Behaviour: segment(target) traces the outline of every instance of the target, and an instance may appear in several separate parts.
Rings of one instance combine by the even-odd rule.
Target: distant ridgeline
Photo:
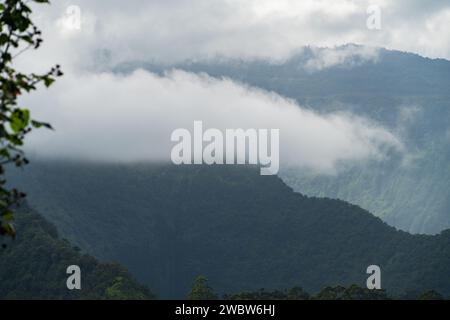
[[[63,235],[95,257],[109,261],[117,261],[127,267],[134,276],[162,298],[185,298],[194,278],[202,274],[208,277],[219,294],[249,290],[289,288],[299,284],[308,292],[315,293],[327,286],[348,286],[352,284],[365,287],[367,277],[366,270],[369,265],[381,266],[381,284],[388,294],[397,295],[407,291],[422,292],[434,290],[446,296],[450,296],[450,230],[435,236],[409,234],[395,229],[361,208],[339,200],[312,198],[294,192],[278,176],[261,176],[257,167],[227,166],[123,165],[33,161],[25,171],[10,178],[13,183],[28,192],[30,205],[51,220]],[[28,231],[19,237],[18,246],[35,239]],[[47,235],[45,239],[62,246],[67,252],[76,253],[60,240],[56,241]],[[45,252],[32,260],[37,261],[52,256]],[[65,272],[60,265],[62,277]],[[37,249],[44,250],[40,244]]]
[[[78,248],[74,247],[66,240],[59,238],[55,227],[41,216],[31,210],[23,208],[16,214],[17,222],[18,237],[13,241],[9,242],[6,248],[0,248],[0,299],[150,299],[154,296],[144,287],[138,284],[124,268],[118,264],[102,263],[91,256],[80,253]],[[82,285],[81,290],[68,290],[66,283],[67,279],[66,268],[71,265],[78,265],[82,271]]]
[[[409,53],[379,49],[377,60],[359,61],[351,66],[339,65],[319,70],[310,70],[304,67],[321,52],[307,48],[281,64],[260,60],[251,61],[233,60],[210,60],[167,66],[160,66],[142,62],[129,63],[118,66],[114,71],[126,73],[141,68],[160,73],[167,69],[176,68],[192,72],[203,73],[219,78],[225,77],[280,94],[296,101],[302,106],[321,112],[342,111],[369,118],[386,127],[401,138],[407,149],[402,158],[394,156],[387,161],[365,163],[358,165],[352,165],[335,176],[317,175],[294,168],[287,171],[281,168],[281,177],[297,191],[307,195],[342,199],[358,205],[370,211],[392,225],[409,232],[434,234],[450,227],[450,74],[450,61],[439,59],[428,59]]]

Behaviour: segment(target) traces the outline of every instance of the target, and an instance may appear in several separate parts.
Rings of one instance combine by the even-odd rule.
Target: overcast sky
[[[329,47],[350,43],[362,44],[369,47],[321,51],[307,66],[312,70],[319,70],[336,64],[349,63],[348,57],[356,55],[371,60],[377,60],[377,46],[413,52],[429,57],[450,58],[450,1],[388,0],[359,1],[355,0],[196,0],[125,1],[59,0],[48,6],[39,6],[35,13],[35,19],[44,31],[45,45],[37,52],[28,52],[16,62],[21,68],[42,70],[55,63],[61,63],[66,74],[52,89],[23,98],[38,118],[51,121],[57,131],[35,134],[31,140],[31,149],[44,155],[127,160],[163,159],[169,155],[170,132],[179,127],[191,128],[193,120],[204,120],[209,127],[223,128],[248,127],[280,128],[282,161],[293,162],[312,169],[332,172],[339,161],[350,160],[382,159],[386,146],[402,150],[401,140],[377,124],[350,114],[317,115],[287,99],[228,80],[217,80],[176,71],[162,77],[140,70],[130,75],[120,76],[108,72],[108,68],[122,62],[137,60],[165,63],[214,58],[263,59],[282,61],[306,45]],[[367,28],[367,20],[380,9],[380,29]],[[74,21],[77,11],[66,11],[74,5],[81,10],[80,29]]]
[[[104,1],[76,0],[70,1],[60,0],[54,2],[51,7],[41,6],[36,15],[48,38],[47,47],[52,50],[56,46],[61,54],[59,58],[65,60],[63,53],[71,59],[89,64],[89,54],[108,51],[113,62],[133,59],[172,62],[187,59],[197,59],[217,56],[249,59],[257,57],[272,59],[284,59],[304,45],[331,46],[352,43],[383,47],[413,52],[429,57],[438,57],[450,59],[450,1],[444,0],[228,0],[112,0]],[[81,30],[71,30],[70,17],[64,13],[72,4],[81,8]],[[374,8],[380,8],[380,29],[369,29],[366,22],[375,13]]]

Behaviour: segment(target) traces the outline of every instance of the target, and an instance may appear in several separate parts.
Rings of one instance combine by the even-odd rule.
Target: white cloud
[[[421,113],[423,112],[423,107],[418,105],[402,105],[398,107],[398,127],[404,129],[402,130],[407,130],[410,126],[415,125],[416,121],[420,120]]]
[[[401,143],[388,131],[366,120],[346,114],[319,115],[275,94],[242,85],[226,79],[221,80],[179,71],[174,71],[162,77],[139,69],[131,75],[120,76],[107,73],[99,74],[69,75],[48,91],[41,91],[26,98],[24,102],[33,109],[35,118],[49,120],[55,128],[55,132],[39,130],[30,137],[28,151],[42,157],[65,157],[109,161],[169,161],[171,146],[170,135],[175,128],[192,128],[194,120],[203,120],[205,128],[255,128],[280,129],[280,165],[294,165],[325,173],[333,172],[341,161],[363,160],[384,157],[388,149],[402,150]]]
[[[367,62],[376,62],[378,59],[379,49],[365,46],[347,45],[335,48],[312,48],[313,57],[312,57],[306,61],[305,66],[306,70],[313,71],[320,71],[320,70],[335,66],[339,66],[352,67]]]

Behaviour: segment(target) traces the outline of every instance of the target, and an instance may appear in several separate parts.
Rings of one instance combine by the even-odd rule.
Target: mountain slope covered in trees
[[[447,296],[450,292],[450,232],[446,231],[437,236],[415,235],[396,230],[361,208],[339,200],[311,198],[296,193],[276,176],[260,176],[257,168],[234,166],[221,166],[125,165],[34,161],[24,173],[13,177],[14,183],[29,192],[29,202],[55,224],[63,235],[98,258],[121,262],[140,280],[162,297],[180,298],[186,296],[192,280],[199,274],[205,274],[219,294],[264,288],[285,288],[298,285],[313,293],[327,286],[356,284],[364,287],[367,277],[366,268],[374,263],[382,269],[382,286],[391,294],[401,294],[409,290],[422,292],[433,289]]]
[[[126,269],[118,264],[107,263],[101,263],[94,257],[81,253],[77,247],[73,247],[67,240],[59,238],[55,226],[47,221],[43,217],[29,209],[21,209],[16,215],[16,227],[19,235],[14,241],[10,241],[5,248],[0,249],[0,299],[149,299],[154,297],[147,289],[136,282],[131,276]],[[81,270],[81,290],[69,290],[66,285],[67,277],[66,270],[69,265],[78,265]]]

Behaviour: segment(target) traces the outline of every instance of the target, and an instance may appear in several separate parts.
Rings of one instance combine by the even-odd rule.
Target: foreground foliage
[[[48,0],[33,0],[29,1],[17,0],[2,0],[0,4],[0,136],[0,236],[5,235],[14,237],[16,233],[13,223],[14,219],[14,207],[26,194],[6,185],[5,172],[7,164],[13,164],[18,167],[26,165],[28,161],[21,148],[24,143],[25,136],[35,128],[45,127],[52,128],[49,124],[32,119],[30,112],[27,108],[18,105],[18,99],[21,94],[35,91],[38,85],[42,84],[48,87],[54,82],[56,77],[62,76],[59,65],[52,68],[48,72],[43,74],[29,73],[29,74],[18,71],[13,64],[15,58],[29,49],[38,49],[42,42],[41,32],[35,25],[31,19],[31,10],[30,5],[34,3],[48,3]]]
[[[389,296],[385,290],[370,290],[354,284],[347,287],[341,286],[328,286],[324,288],[315,295],[310,294],[298,286],[283,290],[267,290],[263,288],[255,291],[245,291],[233,294],[224,294],[223,300],[313,300],[380,300],[403,299],[428,300],[444,300],[443,296],[439,293],[433,290],[425,292],[421,294],[417,293],[413,294],[405,294],[398,296]],[[194,282],[191,293],[187,296],[189,300],[217,300],[218,297],[214,290],[209,284],[206,276],[198,276]]]
[[[55,227],[33,211],[24,209],[17,212],[17,227],[22,234],[6,248],[0,250],[0,299],[148,299],[154,296],[144,287],[138,284],[130,275],[127,270],[118,264],[108,263],[101,263],[90,255],[82,254],[78,248],[74,247],[66,240],[59,238]],[[68,290],[66,286],[67,275],[66,268],[71,265],[77,265],[81,267],[82,285],[81,290]]]

